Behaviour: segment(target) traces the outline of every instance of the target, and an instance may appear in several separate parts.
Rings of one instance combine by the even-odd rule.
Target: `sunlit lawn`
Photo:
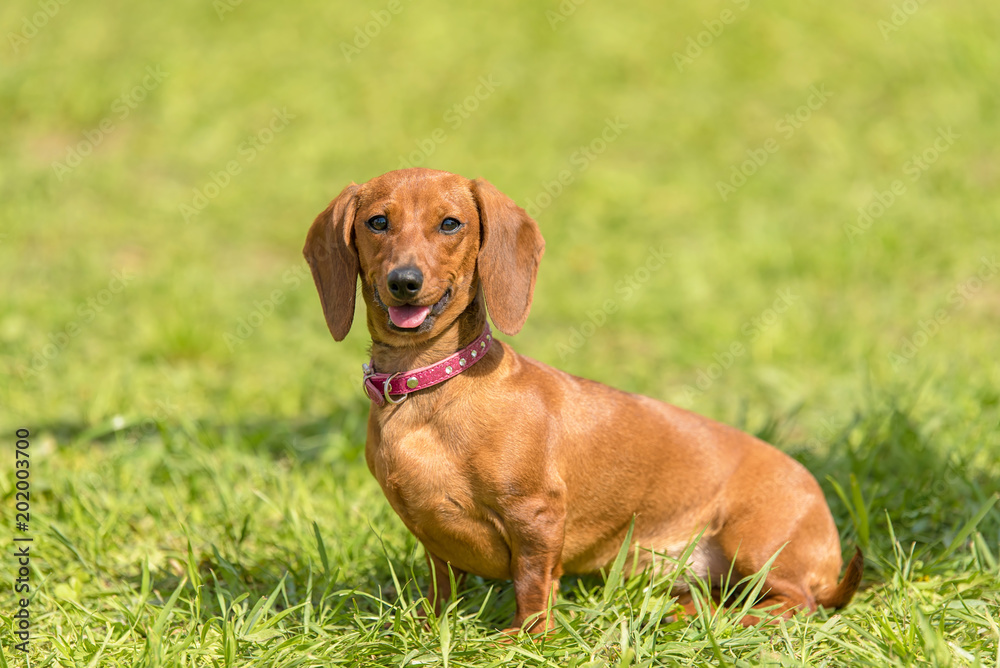
[[[3,517],[10,532],[0,573],[14,583],[15,429],[31,432],[31,665],[866,665],[1000,665],[1000,452],[1000,273],[997,229],[1000,129],[998,5],[984,2],[821,5],[723,2],[691,6],[583,4],[313,3],[285,6],[222,1],[159,4],[14,2],[0,8],[5,41],[0,70],[0,333]],[[669,624],[669,581],[566,579],[557,604],[558,630],[548,638],[497,644],[497,632],[514,613],[511,584],[473,579],[445,617],[424,626],[415,614],[427,577],[421,550],[390,509],[363,462],[366,400],[358,389],[368,338],[360,326],[340,345],[331,340],[300,250],[310,221],[343,186],[410,163],[484,177],[532,211],[548,240],[531,316],[512,344],[521,352],[565,370],[676,403],[763,436],[805,463],[823,484],[847,549],[863,546],[868,566],[863,590],[846,610],[773,627],[743,630],[725,613]],[[1,644],[7,665],[25,665],[6,630]],[[16,631],[14,596],[0,606],[4,628]]]

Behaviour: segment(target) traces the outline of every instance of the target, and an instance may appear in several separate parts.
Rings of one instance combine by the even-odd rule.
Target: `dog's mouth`
[[[425,305],[405,304],[397,306],[389,306],[382,300],[377,288],[374,291],[377,303],[388,313],[388,325],[391,330],[400,332],[415,333],[425,332],[431,329],[435,320],[450,300],[452,292],[450,286],[438,301],[431,305]]]

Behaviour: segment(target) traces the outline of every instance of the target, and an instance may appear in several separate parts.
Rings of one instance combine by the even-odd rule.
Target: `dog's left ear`
[[[310,266],[329,330],[336,341],[342,341],[350,330],[354,315],[357,279],[359,274],[359,262],[352,231],[356,208],[355,194],[358,186],[352,183],[343,190],[314,221],[308,233],[303,253]]]
[[[481,230],[478,269],[489,314],[494,324],[505,334],[514,335],[520,330],[527,318],[531,303],[539,264],[544,251],[544,241],[537,224],[524,210],[484,179],[472,180],[471,190],[479,210]]]

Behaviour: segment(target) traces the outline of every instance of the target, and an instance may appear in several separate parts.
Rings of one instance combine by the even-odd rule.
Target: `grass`
[[[348,62],[342,47],[390,4],[306,3],[289,10],[258,3],[64,4],[31,31],[45,3],[16,1],[0,8],[6,41],[0,75],[0,274],[6,298],[0,302],[0,433],[7,434],[0,465],[4,518],[3,580],[13,582],[14,432],[31,430],[32,633],[29,657],[13,648],[15,597],[0,599],[2,665],[506,666],[511,665],[1000,665],[1000,369],[995,360],[1000,319],[997,227],[1000,113],[993,75],[1000,67],[995,3],[924,4],[889,33],[895,4],[804,5],[721,2],[691,6],[574,4],[571,14],[525,1],[506,6],[405,3]],[[742,629],[724,612],[672,624],[668,579],[586,577],[563,581],[554,635],[498,645],[496,633],[514,614],[510,583],[473,579],[444,615],[424,627],[415,614],[428,578],[420,549],[388,506],[363,463],[365,404],[357,382],[368,339],[359,327],[340,345],[330,339],[300,250],[309,222],[343,186],[397,167],[403,159],[487,179],[535,212],[548,243],[529,324],[512,342],[520,352],[578,374],[677,403],[763,436],[807,465],[823,485],[847,549],[861,544],[868,560],[864,587],[847,610],[767,628]],[[698,52],[688,47],[727,10],[732,20]]]

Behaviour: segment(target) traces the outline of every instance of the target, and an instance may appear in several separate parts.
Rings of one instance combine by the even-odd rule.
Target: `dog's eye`
[[[388,222],[386,216],[379,215],[371,218],[366,221],[366,226],[374,232],[382,232],[386,230],[388,226]]]
[[[462,227],[462,223],[457,220],[453,218],[447,218],[440,224],[440,230],[444,233],[448,234],[452,234]]]

